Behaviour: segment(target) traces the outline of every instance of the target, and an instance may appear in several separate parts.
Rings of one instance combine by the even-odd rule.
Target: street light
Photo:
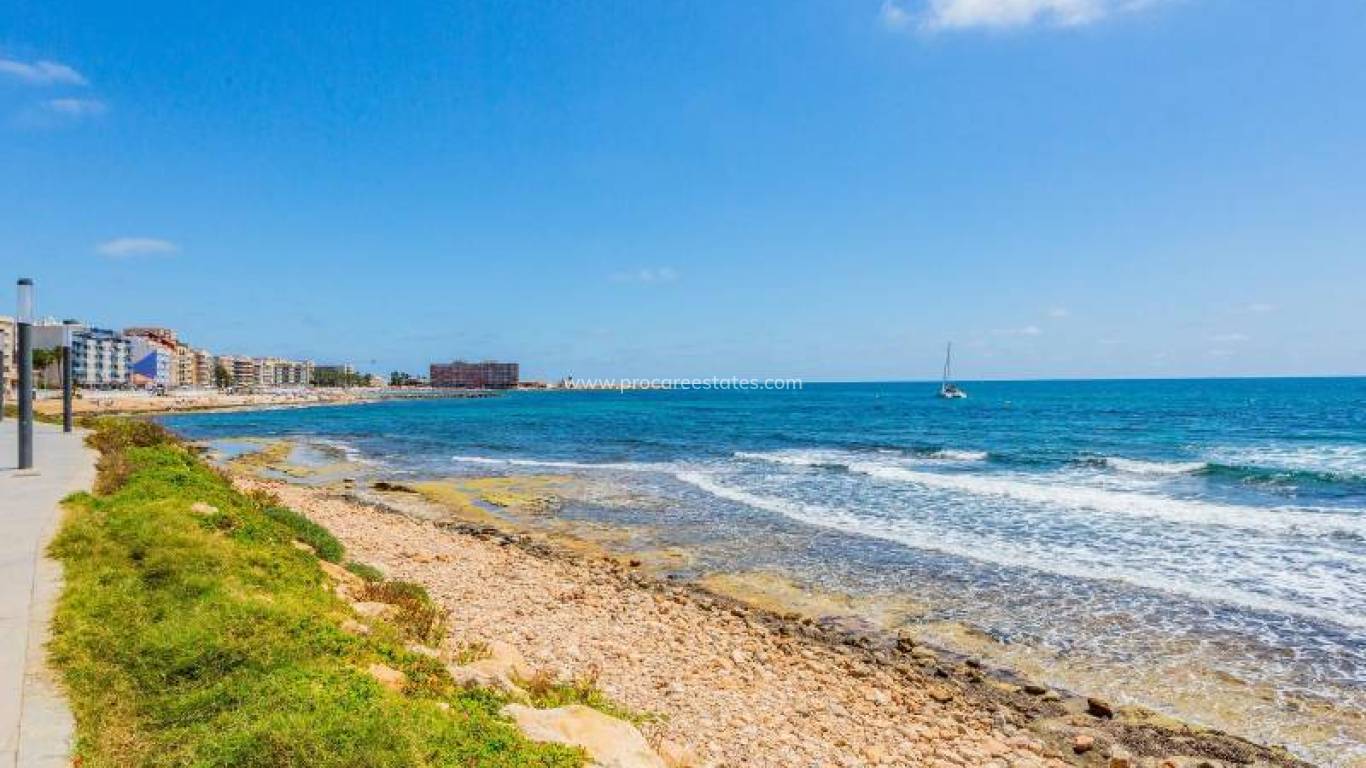
[[[17,283],[17,305],[16,320],[18,343],[18,409],[19,413],[18,430],[18,470],[30,470],[33,465],[33,384],[32,327],[34,316],[33,280],[29,278],[20,278]]]
[[[74,321],[66,321],[63,326],[62,333],[62,369],[63,391],[63,432],[68,433],[72,432],[73,426],[73,393],[74,389],[73,370],[73,327]]]

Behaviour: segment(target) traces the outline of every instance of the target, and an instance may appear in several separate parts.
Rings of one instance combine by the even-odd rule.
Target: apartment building
[[[232,385],[236,387],[252,387],[258,385],[258,371],[256,361],[249,357],[233,356],[226,356],[218,358],[231,375]]]
[[[272,357],[256,358],[257,384],[266,387],[298,387],[307,386],[311,383],[315,368],[311,361],[296,361]]]
[[[71,333],[73,379],[76,386],[83,388],[107,389],[124,387],[130,383],[132,350],[129,340],[114,330],[92,327],[72,320],[63,322],[46,321],[33,327],[33,345],[35,349],[62,347],[65,332],[69,329]]]
[[[193,364],[193,375],[196,387],[211,387],[216,386],[214,375],[216,367],[216,357],[205,349],[191,349]]]
[[[509,389],[517,387],[519,380],[519,364],[490,361],[472,363],[461,361],[445,364],[434,363],[430,365],[430,380],[433,387],[472,389]]]
[[[173,373],[175,369],[175,347],[168,345],[160,339],[149,336],[134,335],[129,339],[132,362],[130,381],[136,386],[152,386],[169,387],[173,386]]]
[[[15,365],[14,347],[16,343],[15,322],[13,318],[8,316],[0,316],[0,367],[4,371],[0,376],[0,387],[6,395],[6,402],[13,402],[11,399],[17,391],[17,369]]]

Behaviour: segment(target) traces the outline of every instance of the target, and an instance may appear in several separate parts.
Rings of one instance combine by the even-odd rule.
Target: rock
[[[304,542],[298,540],[294,540],[290,542],[294,548],[312,555],[316,556],[317,554],[316,550],[310,545]]]
[[[1077,754],[1083,754],[1093,749],[1095,745],[1095,737],[1088,734],[1078,734],[1073,738],[1072,745],[1073,752]]]
[[[870,745],[863,750],[863,755],[868,764],[873,765],[877,765],[883,763],[887,757],[885,749],[877,745]]]
[[[932,686],[928,691],[928,695],[934,701],[940,703],[946,703],[950,701],[954,698],[952,691],[942,686]]]
[[[1087,713],[1098,718],[1109,719],[1114,717],[1114,709],[1107,701],[1092,697],[1087,699]]]
[[[364,587],[365,583],[359,576],[334,563],[320,559],[318,563],[323,572],[336,584],[338,594],[344,597],[348,597],[359,594]]]
[[[1121,750],[1118,750],[1110,755],[1109,764],[1109,768],[1134,768],[1134,762],[1132,758],[1128,753]]]
[[[1022,688],[1025,693],[1034,696],[1040,696],[1046,693],[1048,689],[1044,686],[1034,683],[1026,683]]]
[[[662,739],[659,744],[656,751],[666,765],[670,768],[696,768],[701,765],[701,761],[694,751],[689,747],[667,739]]]
[[[203,502],[195,502],[191,505],[190,510],[195,513],[201,515],[209,515],[216,514],[219,512],[218,508],[210,504]]]
[[[640,731],[632,725],[582,705],[572,705],[551,709],[539,710],[517,704],[509,704],[502,709],[502,713],[513,720],[526,737],[534,741],[556,743],[582,748],[594,763],[605,768],[670,768],[663,758],[652,751]]]
[[[1042,700],[1048,702],[1058,702],[1062,700],[1062,695],[1057,692],[1058,691],[1049,690],[1042,695]]]
[[[925,661],[935,661],[937,658],[937,654],[931,649],[921,646],[913,648],[911,652],[912,657],[918,660]]]
[[[913,637],[907,633],[903,632],[898,634],[896,641],[896,647],[898,651],[905,653],[911,653],[915,646],[915,642]]]
[[[505,675],[514,679],[529,680],[535,675],[535,671],[515,647],[505,641],[495,640],[487,644],[488,656],[469,665],[481,665],[485,668]]]
[[[394,691],[401,691],[406,682],[406,675],[402,672],[382,664],[373,663],[366,669],[369,674],[384,687]]]
[[[451,665],[446,668],[456,685],[466,688],[483,688],[501,692],[518,701],[529,701],[529,696],[506,675],[480,666],[480,661],[468,665],[460,666]]]

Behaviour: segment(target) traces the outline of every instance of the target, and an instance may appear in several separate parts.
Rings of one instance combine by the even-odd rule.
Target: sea
[[[936,383],[811,384],[788,390],[526,391],[485,398],[390,401],[351,406],[174,415],[164,423],[191,439],[289,438],[347,455],[369,474],[407,480],[517,474],[570,476],[587,489],[557,510],[558,519],[625,531],[613,546],[688,553],[672,566],[679,578],[761,574],[810,592],[843,595],[846,610],[1059,687],[1133,704],[1288,748],[1322,766],[1366,766],[1366,378],[966,382],[967,400],[939,400]]]

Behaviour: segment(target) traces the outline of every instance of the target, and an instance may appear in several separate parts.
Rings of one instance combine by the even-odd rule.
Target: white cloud
[[[1066,307],[1052,307],[1047,312],[1047,316],[1056,319],[1061,319],[1069,317],[1071,313]]]
[[[38,61],[30,63],[9,59],[0,59],[0,75],[16,79],[33,85],[88,85],[87,79],[72,67],[52,61]]]
[[[1256,302],[1249,304],[1244,308],[1246,312],[1257,314],[1263,314],[1275,311],[1276,307],[1272,304],[1263,302]]]
[[[106,103],[97,99],[75,98],[58,98],[46,101],[44,105],[47,110],[62,115],[75,118],[92,117],[100,115],[107,111]]]
[[[666,266],[655,268],[643,268],[635,271],[615,273],[611,279],[616,282],[628,282],[648,284],[663,283],[668,283],[676,281],[680,275],[675,269]]]
[[[174,243],[163,239],[142,237],[124,237],[110,240],[98,244],[95,249],[97,253],[114,258],[126,258],[147,255],[170,255],[179,252],[179,247]]]
[[[884,0],[879,13],[883,23],[890,28],[902,28],[913,25],[929,30],[954,30],[985,27],[994,28],[1018,27],[1037,23],[1058,26],[1078,26],[1095,22],[1114,14],[1138,10],[1160,0],[919,0],[912,11],[912,0]]]
[[[1249,340],[1248,336],[1242,333],[1236,332],[1213,334],[1209,338],[1210,341],[1218,343],[1237,343]]]
[[[914,19],[913,14],[905,9],[895,0],[884,0],[880,9],[880,16],[883,24],[889,28],[898,29],[910,26]]]
[[[1028,325],[1023,327],[1002,329],[998,329],[994,332],[999,335],[1010,336],[1039,336],[1044,332],[1036,325]]]

